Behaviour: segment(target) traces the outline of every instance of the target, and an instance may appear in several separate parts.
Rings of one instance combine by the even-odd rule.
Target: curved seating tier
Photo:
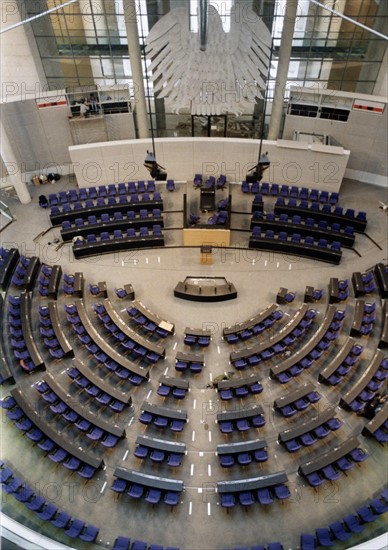
[[[303,304],[290,321],[280,330],[273,336],[267,340],[256,345],[230,354],[230,362],[239,370],[256,365],[270,358],[274,355],[282,352],[304,334],[306,330],[310,327],[317,312],[306,304]]]
[[[321,357],[325,351],[329,349],[335,342],[339,334],[345,314],[343,310],[337,310],[335,306],[329,305],[324,318],[319,328],[310,340],[304,346],[300,348],[290,357],[274,366],[270,370],[270,376],[277,379],[280,383],[286,383],[292,378],[300,375],[304,369],[308,369],[311,365]]]
[[[167,466],[176,467],[180,466],[183,458],[186,453],[186,445],[182,443],[163,440],[143,435],[138,435],[136,439],[136,447],[134,453],[135,456],[140,459],[144,459],[148,457],[155,463],[167,463]]]
[[[148,227],[141,227],[138,235],[134,229],[128,229],[126,235],[122,234],[121,230],[115,231],[112,237],[107,233],[101,233],[98,239],[95,234],[87,234],[87,241],[76,240],[73,247],[73,252],[76,259],[99,254],[105,254],[118,251],[142,248],[164,247],[164,237],[161,232],[160,226],[155,225],[152,230],[152,234],[148,234]],[[135,234],[130,233],[131,231]]]
[[[85,542],[94,542],[98,536],[99,528],[72,517],[64,511],[60,511],[53,503],[46,499],[37,491],[26,483],[14,472],[1,461],[0,472],[2,487],[2,491],[8,495],[12,495],[17,501],[22,503],[30,510],[36,513],[38,518],[44,521],[48,521],[57,528],[63,529],[65,534],[73,539],[78,538]]]
[[[155,180],[146,181],[141,180],[137,182],[133,181],[126,183],[103,185],[77,189],[70,189],[68,192],[62,191],[57,194],[53,193],[49,194],[48,201],[50,206],[56,206],[59,204],[67,204],[68,202],[72,203],[89,199],[96,199],[99,197],[108,197],[148,192],[155,192]]]
[[[65,391],[61,385],[57,383],[49,372],[40,383],[39,381],[35,386],[42,398],[48,405],[50,409],[54,414],[59,415],[85,434],[91,441],[100,443],[105,447],[113,447],[117,444],[119,440],[126,437],[125,430],[117,425],[104,420],[99,416],[86,409],[83,405],[77,403],[71,395]]]
[[[276,304],[271,304],[263,311],[247,321],[223,328],[223,338],[230,344],[235,344],[240,341],[244,341],[249,339],[255,335],[258,335],[271,327],[278,321],[283,318],[283,313]]]
[[[145,402],[144,401],[140,408],[142,412],[139,417],[139,422],[148,425],[152,423],[153,425],[163,429],[168,427],[172,432],[181,432],[188,420],[187,415],[187,411],[179,409],[173,409],[155,405]]]
[[[340,263],[342,255],[340,242],[334,240],[331,244],[325,239],[320,239],[317,243],[312,236],[306,236],[302,242],[300,233],[294,233],[290,234],[283,232],[276,234],[272,230],[268,230],[262,235],[260,226],[254,226],[252,235],[249,239],[249,248],[253,249],[268,250],[285,254],[296,255],[336,264]]]
[[[138,327],[140,327],[149,333],[150,332],[156,332],[157,336],[164,338],[175,333],[175,325],[168,321],[164,320],[144,306],[141,302],[136,300],[132,302],[132,305],[127,310],[128,314]],[[154,329],[154,325],[156,326],[156,330]]]
[[[121,196],[117,202],[113,196],[111,201],[101,198],[82,203],[80,201],[73,204],[74,205],[52,206],[50,214],[50,219],[53,226],[58,226],[66,221],[75,222],[76,219],[82,217],[87,220],[89,216],[95,216],[101,218],[102,214],[114,215],[115,212],[121,212],[124,216],[129,210],[137,212],[144,209],[149,210],[158,209],[163,212],[163,202],[159,194],[154,193],[152,199],[149,194],[144,194],[139,197],[138,195],[131,195],[129,201],[126,196]]]
[[[195,353],[177,352],[175,362],[175,369],[179,372],[191,372],[192,374],[196,374],[200,373],[205,365],[204,356],[202,353]]]
[[[257,405],[249,408],[241,408],[237,410],[233,410],[217,413],[217,423],[222,433],[226,434],[231,433],[234,431],[243,432],[247,431],[252,428],[258,428],[263,427],[266,423],[261,405]]]
[[[140,499],[143,495],[146,501],[154,505],[162,501],[166,504],[172,506],[179,504],[180,496],[183,490],[183,481],[175,479],[166,478],[155,476],[132,470],[125,469],[117,466],[113,475],[120,481],[124,487],[123,492],[135,499]]]
[[[334,386],[340,383],[343,379],[357,364],[363,351],[364,347],[356,343],[356,342],[353,338],[349,338],[337,354],[323,370],[319,374],[319,381],[327,383]]]
[[[253,462],[266,462],[268,459],[267,443],[265,439],[254,439],[256,440],[251,440],[234,443],[221,444],[217,445],[217,454],[220,460],[220,465],[223,467],[231,467],[236,464],[243,466],[245,466]]]
[[[304,383],[301,387],[278,398],[274,402],[274,406],[275,410],[279,411],[283,416],[288,417],[292,416],[299,411],[303,411],[312,404],[320,400],[321,396],[315,389],[314,385],[311,383]]]
[[[356,216],[354,209],[347,209],[344,214],[342,207],[333,207],[330,205],[322,205],[314,201],[310,206],[306,201],[302,200],[297,204],[296,199],[290,199],[287,201],[280,196],[275,203],[274,212],[277,215],[286,214],[290,216],[299,215],[303,218],[315,218],[319,220],[324,220],[331,224],[336,223],[343,228],[350,226],[356,231],[361,233],[366,231],[367,221],[365,212],[359,211]]]
[[[50,354],[55,359],[60,359],[67,356],[70,357],[74,357],[74,352],[69,342],[64,333],[59,317],[57,302],[55,301],[49,301],[47,305],[39,306],[40,333],[44,340],[44,343]]]
[[[72,325],[80,341],[95,358],[98,362],[103,363],[108,369],[113,370],[120,375],[123,371],[123,378],[128,379],[133,385],[138,385],[149,378],[149,375],[146,368],[140,367],[119,353],[109,345],[93,325],[88,316],[82,299],[76,299],[74,303],[66,306],[68,315],[67,318]],[[145,349],[138,345],[139,351]],[[72,306],[74,309],[72,314],[71,310]],[[144,357],[146,350],[145,353],[141,352]]]
[[[282,214],[276,217],[274,213],[264,214],[257,210],[253,216],[251,222],[251,229],[259,225],[264,230],[272,230],[276,232],[285,232],[289,234],[295,233],[299,234],[303,237],[312,236],[314,240],[325,239],[329,240],[330,242],[337,241],[343,246],[349,248],[353,247],[355,239],[354,233],[352,227],[346,227],[342,230],[339,224],[333,223],[330,227],[325,220],[316,220],[312,218],[307,218],[303,221],[300,216],[296,215],[289,218],[287,214]]]
[[[11,391],[12,406],[7,406],[6,414],[10,420],[13,420],[17,428],[25,433],[28,438],[35,442],[40,449],[46,452],[49,459],[56,463],[61,463],[64,467],[77,472],[82,478],[89,479],[94,475],[96,471],[104,466],[104,461],[100,458],[96,457],[84,450],[79,444],[69,440],[62,432],[56,432],[34,408],[31,403],[27,402],[20,389],[15,389]],[[3,401],[0,406],[4,407]]]
[[[240,399],[246,397],[250,397],[253,395],[259,394],[264,390],[260,382],[260,375],[251,375],[251,376],[227,380],[214,381],[214,383],[217,387],[218,393],[222,400],[229,400],[235,397]]]
[[[14,271],[19,261],[20,255],[19,250],[15,248],[12,248],[8,250],[0,246],[0,291],[5,292],[10,284],[13,276]]]
[[[260,194],[264,196],[269,195],[275,197],[280,196],[286,198],[290,197],[295,199],[308,200],[312,202],[319,202],[322,204],[328,204],[335,205],[339,199],[339,193],[322,190],[321,191],[314,188],[310,188],[294,186],[289,186],[285,184],[281,185],[275,183],[271,184],[264,182],[260,183],[256,181],[251,183],[244,180],[241,187],[244,193],[249,193]]]
[[[157,391],[158,395],[165,397],[171,396],[177,399],[184,399],[189,391],[189,381],[182,378],[175,378],[162,375],[159,380],[159,387]]]
[[[388,402],[385,402],[380,411],[376,414],[372,420],[365,425],[362,431],[363,435],[372,437],[376,439],[379,443],[383,444],[388,442]]]
[[[217,490],[221,498],[221,507],[230,508],[235,506],[238,498],[238,503],[244,506],[248,506],[258,502],[263,505],[267,505],[272,503],[274,498],[282,500],[290,497],[291,493],[286,485],[288,478],[286,472],[283,471],[252,478],[223,481],[217,482]]]

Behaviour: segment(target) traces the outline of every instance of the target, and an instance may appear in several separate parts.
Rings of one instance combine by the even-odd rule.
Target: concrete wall
[[[156,157],[159,164],[166,168],[169,178],[177,180],[192,180],[195,173],[210,175],[226,174],[229,181],[241,182],[245,178],[247,171],[258,162],[259,142],[255,140],[220,138],[165,138],[156,140]],[[264,181],[291,185],[313,187],[335,191],[339,190],[348,161],[349,152],[340,147],[330,147],[319,144],[308,144],[282,140],[276,141],[264,141],[262,151],[267,152],[271,161],[271,167],[265,173]],[[131,180],[149,179],[149,173],[143,165],[147,150],[152,146],[150,140],[124,140],[124,141],[90,144],[70,147],[69,151],[79,187],[124,182]]]
[[[351,152],[345,176],[362,181],[379,185],[386,185],[388,172],[388,113],[386,98],[382,97],[325,90],[319,94],[315,94],[310,90],[297,90],[294,102],[300,104],[323,105],[341,109],[350,109],[348,121],[344,122],[301,116],[287,115],[283,135],[284,139],[292,139],[295,131],[328,135],[334,137],[343,147]],[[352,110],[353,103],[356,99],[385,104],[385,111],[381,114],[364,110]]]

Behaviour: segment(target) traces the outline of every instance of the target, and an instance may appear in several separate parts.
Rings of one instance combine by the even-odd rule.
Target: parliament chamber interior
[[[2,416],[0,451],[2,548],[150,550],[246,550],[381,549],[387,546],[388,332],[388,289],[387,124],[386,91],[379,75],[361,64],[355,76],[350,54],[345,66],[320,67],[326,87],[336,90],[334,102],[322,88],[313,92],[305,72],[300,89],[294,81],[286,98],[281,97],[282,127],[271,137],[276,118],[276,70],[265,87],[265,98],[236,116],[197,111],[168,114],[171,98],[157,98],[158,81],[146,76],[146,110],[143,122],[140,106],[126,97],[113,100],[107,90],[112,83],[98,72],[93,47],[102,59],[109,44],[121,95],[130,62],[135,80],[135,53],[131,58],[129,6],[138,8],[137,44],[150,32],[152,48],[165,43],[156,31],[164,16],[169,36],[176,32],[173,10],[194,10],[195,1],[78,2],[66,7],[56,2],[57,16],[38,14],[52,6],[46,0],[10,11],[2,28],[15,24],[21,52],[27,35],[37,43],[30,53],[50,87],[44,102],[41,90],[22,98],[2,76],[2,182],[0,190],[0,412]],[[307,0],[280,2],[248,0],[253,13],[269,31],[268,66],[280,67],[279,47],[288,30],[280,8],[298,7],[290,65],[318,63],[310,48],[307,58],[298,33],[308,34],[311,20],[332,40],[338,60],[349,45],[336,42],[324,16]],[[371,2],[344,2],[343,12],[365,26],[360,43],[383,69],[386,58],[386,4]],[[89,48],[70,54],[64,36],[64,20],[68,34],[82,39]],[[88,84],[89,114],[82,117],[81,89]],[[114,41],[113,33],[125,19],[125,39]],[[210,22],[209,48],[222,27]],[[220,5],[209,1],[209,20]],[[381,35],[370,45],[369,27]],[[241,3],[227,0],[224,5],[235,10]],[[14,31],[0,35],[6,46]],[[11,53],[3,54],[6,74]],[[266,45],[255,39],[264,57]],[[345,33],[353,23],[342,19]],[[101,34],[107,42],[92,41]],[[331,24],[342,18],[335,12]]]

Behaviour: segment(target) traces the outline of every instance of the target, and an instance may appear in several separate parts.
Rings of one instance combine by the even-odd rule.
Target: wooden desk
[[[74,276],[74,291],[73,296],[78,298],[82,298],[83,297],[84,287],[84,280],[83,273],[81,272],[76,272]]]
[[[291,404],[307,395],[312,392],[317,390],[312,383],[306,383],[294,391],[278,398],[274,402],[274,408],[279,409]]]

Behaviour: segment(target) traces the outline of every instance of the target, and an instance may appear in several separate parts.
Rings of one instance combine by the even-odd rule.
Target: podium
[[[208,265],[212,265],[213,261],[212,254],[212,246],[208,245],[202,245],[200,248],[201,258],[200,263],[203,264]]]

